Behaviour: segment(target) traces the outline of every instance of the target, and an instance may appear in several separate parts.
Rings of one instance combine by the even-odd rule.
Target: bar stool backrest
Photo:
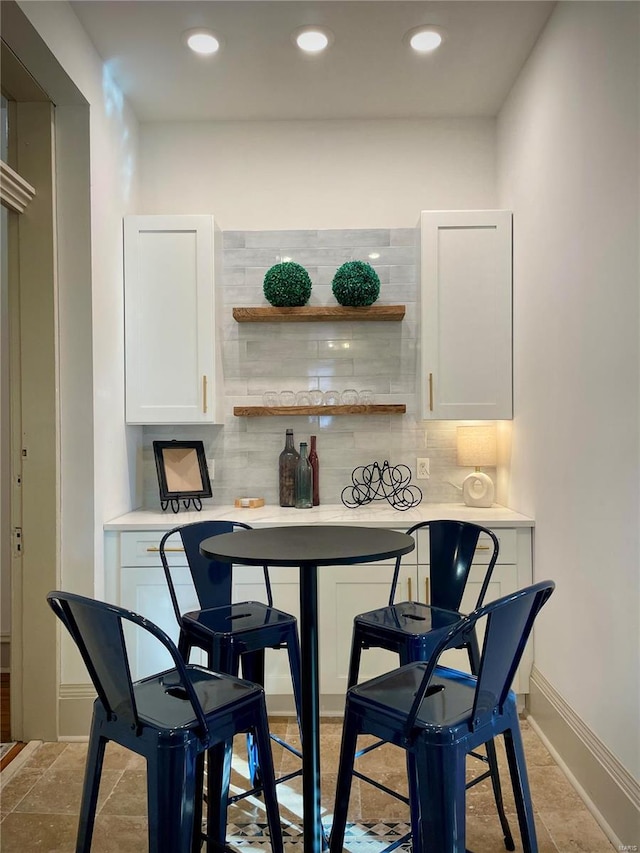
[[[474,608],[480,607],[484,599],[499,552],[499,542],[493,531],[472,523],[454,520],[437,520],[418,523],[406,531],[411,536],[421,529],[429,529],[430,575],[430,604],[435,607],[455,611],[459,611],[467,582],[470,574],[480,535],[484,534],[492,541],[489,545],[491,551],[480,592]],[[399,573],[401,557],[397,558],[390,594],[389,605],[393,605]]]
[[[200,544],[204,539],[226,533],[230,533],[237,529],[251,529],[247,524],[230,521],[203,521],[190,524],[177,528],[184,547],[192,578],[201,609],[231,604],[232,590],[232,564],[206,559],[199,551]]]
[[[424,699],[428,694],[429,685],[441,653],[455,644],[457,637],[462,638],[474,628],[479,620],[486,619],[486,625],[472,711],[469,718],[469,726],[472,731],[490,722],[493,715],[497,713],[501,714],[536,616],[555,588],[554,581],[543,581],[496,600],[475,611],[455,626],[441,641],[435,649],[427,665],[405,725],[405,737],[409,738]]]
[[[230,605],[232,601],[232,588],[233,564],[205,558],[200,552],[200,545],[203,540],[240,529],[245,530],[253,529],[249,525],[239,522],[223,520],[206,520],[177,527],[170,530],[162,537],[159,548],[160,556],[177,621],[182,624],[182,616],[167,555],[168,541],[172,536],[179,535],[183,545],[192,580],[201,610]],[[263,566],[263,572],[268,606],[273,606],[273,599],[267,566]]]
[[[178,687],[184,688],[184,697],[190,701],[201,727],[201,735],[206,732],[207,726],[203,710],[186,672],[184,663],[171,639],[157,626],[137,614],[117,606],[68,592],[52,591],[47,596],[48,603],[70,633],[80,652],[93,684],[110,720],[116,720],[139,732],[140,722],[136,706],[128,654],[123,629],[123,620],[134,624],[149,632],[166,647],[171,655],[180,680]]]

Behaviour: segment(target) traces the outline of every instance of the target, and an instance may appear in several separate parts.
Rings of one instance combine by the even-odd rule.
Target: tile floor
[[[86,744],[44,743],[22,762],[17,772],[2,774],[0,844],[3,853],[73,852],[86,751]],[[614,849],[529,725],[522,722],[538,835],[539,853],[610,853]],[[141,758],[111,744],[105,759],[93,847],[94,853],[139,853],[147,849],[146,832],[145,771]],[[485,781],[469,791],[467,802],[467,847],[477,853],[498,853],[505,850],[489,784]],[[349,820],[365,823],[405,821],[408,817],[405,805],[368,785],[354,779]],[[332,808],[340,741],[341,720],[323,720],[321,737],[324,817],[329,820]],[[403,752],[387,745],[361,758],[359,770],[375,775],[391,788],[406,788]],[[297,778],[278,786],[282,823],[299,828],[301,780]],[[238,824],[263,820],[260,802],[245,800],[230,809],[229,821]],[[298,759],[274,744],[275,767],[284,773],[296,768]],[[295,743],[297,732],[294,720],[280,718],[273,722],[273,731]],[[242,740],[238,745],[233,782],[242,786],[244,770]],[[506,802],[517,850],[521,850],[513,800],[506,792]],[[382,843],[373,843],[366,848],[374,853],[382,848]],[[290,844],[290,850],[301,852],[301,844]],[[257,844],[240,848],[244,849],[268,849]]]

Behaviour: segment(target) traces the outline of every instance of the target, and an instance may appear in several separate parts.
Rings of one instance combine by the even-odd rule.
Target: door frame
[[[2,83],[7,95],[18,101],[18,156],[11,165],[37,186],[37,197],[19,225],[14,323],[22,365],[13,391],[23,422],[15,428],[18,459],[22,464],[21,488],[23,546],[21,567],[15,569],[12,579],[11,701],[14,739],[57,740],[61,735],[61,716],[70,717],[67,729],[70,734],[84,733],[93,691],[83,683],[87,673],[73,644],[65,639],[45,600],[48,590],[63,587],[93,594],[95,549],[93,429],[91,278],[91,218],[89,105],[16,3],[4,0],[0,7],[2,19]],[[66,701],[60,696],[66,680]],[[27,457],[20,455],[26,445]],[[8,65],[16,74],[7,74]]]

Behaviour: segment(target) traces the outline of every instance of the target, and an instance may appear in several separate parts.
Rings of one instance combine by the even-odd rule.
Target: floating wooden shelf
[[[245,307],[236,307],[232,309],[234,319],[238,322],[301,322],[365,320],[370,321],[401,321],[405,314],[405,305],[373,305],[363,307],[323,306],[279,307],[267,306]]]
[[[294,416],[299,415],[303,416],[322,415],[355,415],[404,414],[406,410],[406,404],[374,404],[370,405],[329,405],[307,406],[278,406],[274,407],[256,406],[235,406],[233,412],[235,416],[248,417],[275,416]]]

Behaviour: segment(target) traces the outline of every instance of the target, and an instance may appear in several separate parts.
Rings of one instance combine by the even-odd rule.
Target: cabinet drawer
[[[517,564],[517,534],[515,529],[499,529],[493,531],[497,536],[499,543],[498,564]],[[417,540],[418,562],[422,565],[430,564],[429,545],[429,530],[425,528],[416,532]],[[481,534],[474,559],[474,563],[485,564],[489,562],[492,551],[492,544],[490,538],[485,534]]]
[[[139,531],[135,532],[123,532],[120,537],[121,553],[121,566],[144,567],[157,566],[161,564],[159,552],[160,542],[166,531]],[[180,536],[177,534],[168,541],[166,551],[169,565],[186,565],[186,559]]]

